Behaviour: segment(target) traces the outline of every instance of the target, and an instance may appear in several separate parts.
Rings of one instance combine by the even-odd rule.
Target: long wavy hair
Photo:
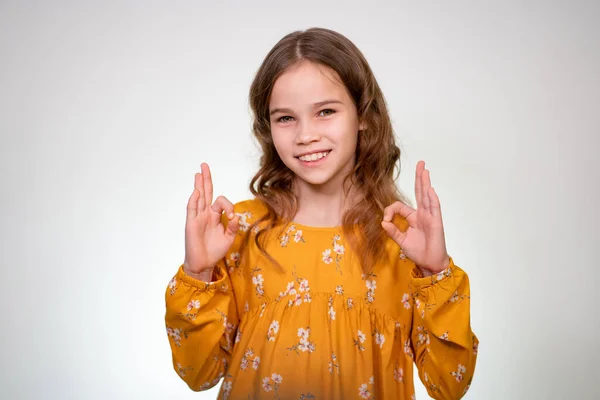
[[[380,223],[383,216],[383,209],[395,201],[411,204],[395,185],[395,181],[400,172],[400,149],[396,144],[392,126],[383,94],[366,59],[361,52],[349,39],[334,31],[321,28],[312,28],[307,30],[293,32],[283,37],[269,52],[259,68],[250,87],[249,101],[253,114],[253,134],[263,150],[259,169],[250,182],[250,192],[265,205],[267,212],[251,226],[242,245],[241,255],[248,242],[250,234],[259,225],[263,225],[254,237],[255,244],[270,261],[280,266],[278,262],[266,252],[263,241],[272,232],[274,227],[281,225],[282,233],[286,223],[291,222],[297,212],[298,202],[291,188],[295,175],[283,162],[276,151],[271,134],[269,110],[270,96],[276,80],[288,69],[303,61],[308,61],[328,68],[335,72],[347,90],[356,107],[358,118],[366,127],[358,133],[354,170],[344,179],[344,188],[351,188],[359,194],[358,199],[342,216],[342,230],[359,258],[363,271],[368,274],[381,255],[387,236]],[[351,185],[346,185],[349,178]]]

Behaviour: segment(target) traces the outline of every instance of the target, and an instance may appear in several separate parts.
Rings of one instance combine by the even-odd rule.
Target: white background
[[[334,29],[350,38],[366,55],[386,96],[402,152],[401,189],[413,199],[414,168],[420,158],[426,161],[441,200],[449,252],[470,277],[472,288],[472,325],[481,342],[475,378],[468,399],[593,399],[598,385],[598,234],[600,74],[600,1],[500,1],[346,2],[249,2],[230,3],[178,1],[33,2],[1,0],[0,5],[0,118],[2,310],[0,396],[12,399],[48,399],[215,398],[216,390],[194,394],[173,371],[164,323],[164,290],[183,258],[185,206],[201,161],[211,164],[217,192],[236,202],[250,197],[247,185],[257,168],[259,151],[251,139],[247,93],[254,74],[269,49],[287,32],[317,26]],[[427,397],[419,381],[417,399]]]

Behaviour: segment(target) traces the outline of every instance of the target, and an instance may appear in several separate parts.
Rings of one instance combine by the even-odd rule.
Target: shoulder
[[[260,199],[254,198],[240,201],[234,204],[234,212],[239,218],[242,231],[246,231],[251,224],[260,219],[269,211],[266,206]]]
[[[248,199],[240,201],[234,204],[234,212],[241,214],[248,213],[252,214],[252,218],[256,215],[261,215],[267,212],[267,209],[263,202],[256,198]]]

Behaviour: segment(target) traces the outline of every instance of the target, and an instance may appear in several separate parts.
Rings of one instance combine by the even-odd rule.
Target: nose
[[[296,134],[296,144],[305,144],[303,145],[309,144],[312,142],[318,141],[321,139],[320,135],[316,132],[314,127],[307,121],[303,121],[297,125],[298,127]]]

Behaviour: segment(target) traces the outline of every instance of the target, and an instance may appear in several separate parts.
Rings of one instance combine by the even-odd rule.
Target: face
[[[303,62],[289,69],[276,80],[272,92],[269,107],[272,138],[277,151],[284,164],[296,175],[297,183],[317,186],[341,184],[342,180],[354,168],[358,131],[363,128],[358,120],[356,107],[342,83],[336,79],[337,74],[328,68],[308,62]]]

